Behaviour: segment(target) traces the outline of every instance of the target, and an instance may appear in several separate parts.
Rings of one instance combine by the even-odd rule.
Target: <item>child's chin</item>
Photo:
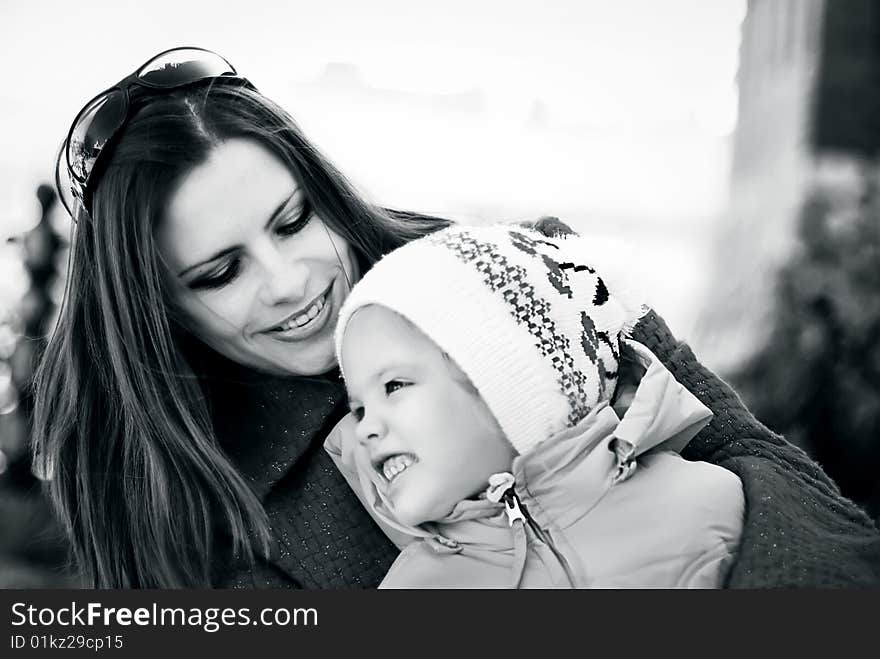
[[[416,527],[420,525],[437,519],[437,517],[432,515],[425,507],[416,505],[412,501],[407,504],[398,505],[397,501],[393,501],[393,504],[395,516],[399,522],[407,526]]]
[[[395,515],[400,523],[406,526],[415,527],[432,520],[429,517],[423,514],[417,514],[401,513],[395,510]]]

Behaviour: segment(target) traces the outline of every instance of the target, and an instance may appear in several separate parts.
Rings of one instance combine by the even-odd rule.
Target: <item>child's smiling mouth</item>
[[[389,483],[393,481],[402,473],[412,465],[419,461],[415,455],[408,453],[394,454],[381,459],[379,462],[373,463],[376,469]]]

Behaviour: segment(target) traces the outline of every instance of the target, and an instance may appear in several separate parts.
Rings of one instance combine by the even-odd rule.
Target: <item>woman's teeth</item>
[[[382,473],[388,481],[392,480],[414,463],[416,462],[415,457],[410,455],[403,454],[393,456],[385,460],[382,466]]]
[[[302,327],[309,323],[312,320],[321,312],[325,304],[325,296],[323,296],[302,313],[288,321],[285,325],[279,326],[280,331]]]

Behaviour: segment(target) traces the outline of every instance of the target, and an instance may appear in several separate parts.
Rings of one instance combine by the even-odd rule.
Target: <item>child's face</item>
[[[378,476],[372,478],[384,491],[399,522],[412,526],[443,518],[459,502],[485,489],[489,475],[510,470],[515,453],[492,414],[462,372],[420,331],[397,314],[383,307],[372,305],[357,311],[347,325],[341,352],[351,407],[358,421],[357,436],[369,454],[369,461]]]

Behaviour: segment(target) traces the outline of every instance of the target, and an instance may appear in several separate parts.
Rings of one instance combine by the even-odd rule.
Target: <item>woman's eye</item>
[[[389,395],[400,389],[410,385],[412,383],[400,380],[395,379],[390,381],[385,384],[385,389],[386,395]]]
[[[240,259],[236,258],[228,263],[217,271],[212,271],[195,279],[188,284],[189,288],[195,290],[215,289],[225,285],[234,279],[238,274],[240,269],[241,263]]]
[[[281,236],[290,236],[295,234],[303,229],[312,217],[312,211],[311,206],[307,201],[302,204],[301,211],[291,220],[278,224],[275,229],[276,233]]]

